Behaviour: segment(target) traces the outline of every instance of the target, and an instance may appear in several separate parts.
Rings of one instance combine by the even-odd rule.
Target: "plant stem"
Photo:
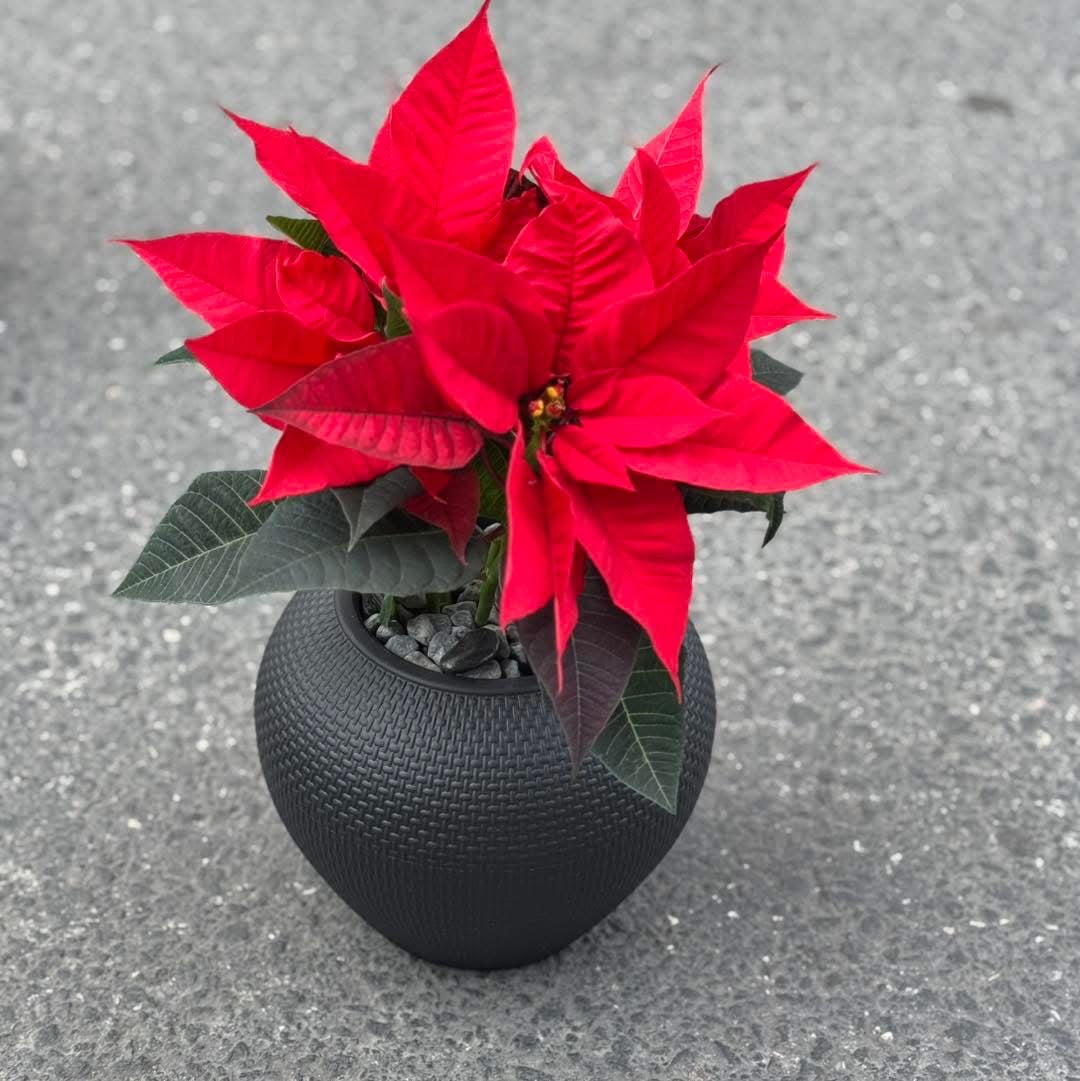
[[[383,596],[379,614],[381,626],[385,626],[396,617],[397,604],[394,596],[388,594]]]
[[[505,536],[500,536],[490,545],[482,574],[482,579],[475,617],[476,627],[484,626],[490,618],[499,577],[502,554],[505,546]]]
[[[538,470],[537,456],[544,439],[544,430],[540,427],[536,427],[531,433],[528,439],[525,449],[525,457],[534,471]]]

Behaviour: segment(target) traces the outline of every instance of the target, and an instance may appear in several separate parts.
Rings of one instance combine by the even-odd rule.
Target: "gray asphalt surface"
[[[196,326],[109,235],[153,235],[201,227],[261,232],[262,214],[286,209],[214,103],[316,132],[361,156],[397,84],[472,13],[470,3],[6,1],[0,14],[0,1071],[2,1079],[491,1079],[940,1078],[1032,1081],[1080,1077],[1080,665],[1076,664],[1080,510],[1078,250],[1080,246],[1080,67],[1073,0],[634,2],[496,0],[493,21],[519,97],[523,141],[547,129],[583,174],[611,183],[631,146],[662,125],[711,62],[709,194],[821,160],[792,221],[789,279],[840,320],[781,335],[772,350],[809,372],[796,404],[845,449],[885,471],[796,495],[777,541],[759,554],[760,522],[731,517],[702,532],[696,616],[712,657],[721,704],[714,763],[696,815],[664,865],[614,916],[559,957],[523,971],[479,975],[436,969],[402,954],[357,920],[305,864],[276,819],[257,768],[250,713],[255,667],[282,600],[212,611],[134,606],[106,598],[169,502],[201,470],[262,464],[267,438],[196,371],[149,371],[146,364]]]

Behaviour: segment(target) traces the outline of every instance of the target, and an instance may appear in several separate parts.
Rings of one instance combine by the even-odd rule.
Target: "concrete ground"
[[[807,297],[842,318],[780,336],[773,351],[809,372],[796,404],[844,448],[884,471],[796,495],[777,542],[759,553],[760,522],[732,517],[702,530],[696,615],[713,660],[721,706],[714,764],[696,815],[667,861],[616,914],[560,956],[526,970],[480,975],[436,969],[400,953],[354,917],[308,868],[276,819],[257,768],[250,713],[254,672],[281,600],[208,611],[118,603],[107,596],[172,498],[201,470],[261,465],[268,435],[193,370],[150,371],[147,363],[196,326],[110,237],[209,228],[260,231],[262,215],[285,208],[215,104],[315,131],[361,156],[394,87],[472,12],[467,3],[8,0],[0,19],[0,1078],[21,1079],[396,1079],[423,1081],[716,1078],[1059,1079],[1080,1077],[1080,671],[1076,661],[1080,515],[1079,74],[1074,0],[845,0],[628,2],[496,0],[492,18],[518,93],[524,139],[547,129],[586,176],[611,183],[631,146],[663,124],[706,66],[722,61],[709,95],[710,192],[822,161],[792,219],[789,278]]]

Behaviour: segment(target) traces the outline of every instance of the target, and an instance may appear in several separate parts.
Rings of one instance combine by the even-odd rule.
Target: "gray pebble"
[[[450,617],[440,614],[421,614],[410,619],[406,626],[406,632],[423,645],[427,645],[435,634],[439,631],[448,629],[451,625]]]
[[[519,641],[519,635],[516,624],[512,624],[507,627],[506,632],[507,637],[510,642],[515,642]]]
[[[371,632],[375,632],[380,624],[380,617],[378,612],[370,615],[364,620],[364,627]]]
[[[502,678],[503,674],[500,664],[497,660],[492,659],[479,666],[463,672],[459,673],[462,677],[474,679],[497,679]]]
[[[417,650],[405,656],[405,660],[419,667],[437,672],[441,671],[438,664],[434,662],[421,651]]]
[[[414,617],[415,613],[412,609],[399,602],[396,606],[395,611],[395,619],[402,624],[406,624]]]
[[[452,616],[454,612],[463,611],[467,611],[471,614],[475,614],[477,606],[477,602],[470,600],[460,601],[444,606],[442,610],[444,613]]]
[[[458,602],[471,601],[478,602],[480,594],[480,585],[477,581],[466,586],[459,595]]]
[[[430,659],[439,663],[445,654],[455,643],[457,639],[450,629],[436,632],[427,644],[427,654]]]
[[[519,641],[510,641],[509,646],[511,656],[520,663],[527,664],[528,660],[524,647]]]
[[[473,628],[475,625],[474,612],[466,610],[461,610],[450,613],[449,618],[454,626],[469,628]]]
[[[480,628],[469,631],[440,657],[439,662],[443,669],[450,672],[466,672],[494,658],[499,646],[498,635],[487,628]]]
[[[380,641],[385,643],[393,637],[404,634],[404,628],[397,620],[391,620],[388,624],[377,626],[375,632],[376,638]]]
[[[502,673],[505,678],[517,678],[521,676],[521,671],[519,663],[516,660],[510,659],[501,661],[501,667]]]
[[[510,654],[510,650],[509,643],[505,634],[497,624],[489,623],[484,626],[495,632],[499,637],[499,647],[496,656],[500,661],[509,658]]]
[[[404,634],[398,634],[387,640],[385,644],[388,651],[397,656],[404,658],[419,650],[419,644],[415,639],[408,635]]]

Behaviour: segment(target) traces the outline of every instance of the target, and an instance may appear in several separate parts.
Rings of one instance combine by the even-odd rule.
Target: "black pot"
[[[709,763],[715,723],[715,699],[707,658],[691,626],[683,650],[685,762],[674,816],[622,785],[593,757],[573,776],[559,724],[534,678],[482,681],[425,671],[390,654],[364,630],[353,593],[299,593],[287,605],[264,652],[255,697],[256,735],[264,775],[281,819],[304,854],[339,895],[384,936],[421,958],[462,968],[491,969],[534,962],[566,946],[614,909],[653,870],[684,828],[700,792]]]

